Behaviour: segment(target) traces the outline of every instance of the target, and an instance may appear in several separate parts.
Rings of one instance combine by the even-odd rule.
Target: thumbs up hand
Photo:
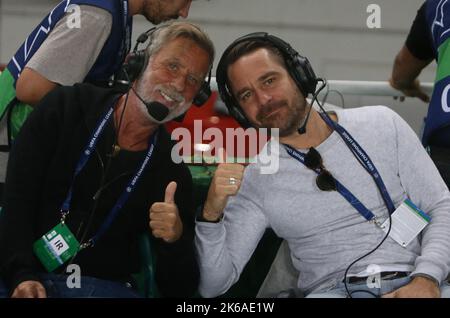
[[[232,163],[226,163],[226,158],[223,149],[220,149],[219,152],[223,163],[219,164],[216,170],[210,186],[203,210],[203,218],[209,221],[216,221],[220,219],[229,197],[237,194],[240,188],[245,168],[244,165]]]
[[[152,205],[149,211],[150,220],[149,225],[153,235],[157,238],[160,238],[169,243],[172,243],[176,241],[181,237],[183,230],[183,226],[179,214],[179,212],[174,199],[177,186],[177,182],[170,182],[166,189],[164,202],[157,202]]]

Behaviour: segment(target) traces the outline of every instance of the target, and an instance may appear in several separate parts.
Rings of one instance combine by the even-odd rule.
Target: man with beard
[[[5,284],[0,290],[0,294],[17,297],[133,297],[137,294],[130,288],[131,274],[139,271],[140,259],[138,241],[143,234],[150,233],[156,259],[155,280],[162,296],[183,297],[191,296],[196,291],[198,282],[198,266],[194,256],[193,243],[192,179],[185,164],[175,164],[171,158],[172,141],[162,124],[185,112],[203,86],[214,57],[214,49],[209,37],[194,24],[179,22],[162,24],[150,34],[151,43],[145,51],[137,52],[135,56],[143,56],[141,68],[128,77],[136,77],[128,94],[112,89],[104,89],[88,84],[83,84],[55,89],[38,104],[24,125],[13,146],[8,167],[3,210],[0,216],[0,272]],[[66,269],[61,265],[66,262],[78,265],[82,275],[80,288],[70,289],[67,284]]]
[[[289,245],[291,261],[300,274],[297,280],[298,294],[316,297],[450,297],[450,290],[445,280],[450,271],[450,194],[436,168],[424,150],[411,128],[394,112],[382,106],[340,110],[330,113],[316,111],[304,98],[309,94],[316,94],[317,79],[308,61],[281,39],[266,33],[254,33],[238,39],[226,49],[218,65],[217,76],[219,91],[231,114],[244,126],[279,129],[279,139],[270,141],[266,147],[278,148],[279,170],[272,174],[262,174],[258,163],[245,168],[239,164],[225,163],[219,166],[210,186],[207,199],[197,218],[196,227],[196,243],[200,267],[200,293],[207,297],[217,296],[227,291],[237,280],[267,227],[271,227],[278,236],[285,239]]]
[[[0,121],[7,120],[7,124],[3,123],[1,131],[10,145],[33,108],[46,94],[59,85],[71,85],[81,82],[88,82],[98,86],[106,87],[110,82],[111,77],[117,73],[130,50],[132,33],[133,17],[142,14],[150,23],[157,24],[170,19],[187,18],[192,0],[72,0],[62,1],[47,15],[28,37],[9,62],[6,69],[0,76]],[[4,180],[5,167],[0,167],[0,181]],[[6,155],[2,155],[0,162],[6,167]]]

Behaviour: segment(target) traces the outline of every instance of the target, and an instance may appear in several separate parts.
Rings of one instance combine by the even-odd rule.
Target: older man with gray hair
[[[44,98],[37,106],[25,123],[14,144],[7,173],[3,210],[0,216],[0,265],[4,286],[0,286],[0,294],[16,297],[136,297],[130,274],[139,271],[140,259],[138,248],[139,237],[146,233],[150,234],[156,260],[155,279],[157,287],[163,296],[184,297],[192,295],[196,291],[198,282],[198,269],[193,249],[192,179],[185,164],[175,164],[171,158],[172,143],[169,135],[161,124],[185,112],[200,91],[204,89],[206,76],[210,70],[214,55],[213,43],[197,25],[183,22],[165,23],[149,33],[151,44],[145,51],[137,51],[129,59],[124,71],[130,80],[130,90],[125,94],[114,89],[105,89],[86,84],[58,88]],[[81,289],[67,288],[64,264],[77,264],[82,274]]]

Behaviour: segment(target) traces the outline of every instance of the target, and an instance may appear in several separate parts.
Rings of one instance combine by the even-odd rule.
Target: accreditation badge
[[[428,225],[432,218],[424,212],[408,199],[407,199],[395,210],[391,217],[392,221],[391,230],[389,236],[403,247],[405,247],[420,234],[423,229]],[[389,229],[389,218],[380,226],[386,234]]]
[[[74,256],[78,252],[80,245],[75,237],[65,223],[60,223],[52,229],[46,234],[44,235],[33,244],[33,251],[48,272],[52,272]]]

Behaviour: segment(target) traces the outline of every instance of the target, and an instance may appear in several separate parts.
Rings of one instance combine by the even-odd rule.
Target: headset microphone
[[[305,120],[302,126],[298,128],[298,133],[301,135],[306,133],[306,128],[311,111],[313,107],[312,105],[311,105]]]
[[[131,90],[132,89],[134,93],[138,98],[146,107],[149,114],[152,118],[159,122],[163,121],[168,115],[169,113],[169,109],[163,104],[159,102],[154,101],[152,102],[146,102],[136,91],[132,86]]]
[[[317,102],[322,111],[326,114],[326,112],[321,104],[318,99],[318,96],[321,91],[327,86],[327,82],[326,80],[321,78],[317,78],[317,82],[322,82],[322,84],[316,92],[315,92],[311,102],[311,105],[303,125],[298,128],[298,133],[301,135],[306,133],[306,129],[307,123],[309,119],[312,108],[313,108],[314,102]]]
[[[145,105],[150,116],[160,122],[164,120],[168,115],[169,113],[169,109],[163,104],[155,101],[148,103],[144,102]]]

